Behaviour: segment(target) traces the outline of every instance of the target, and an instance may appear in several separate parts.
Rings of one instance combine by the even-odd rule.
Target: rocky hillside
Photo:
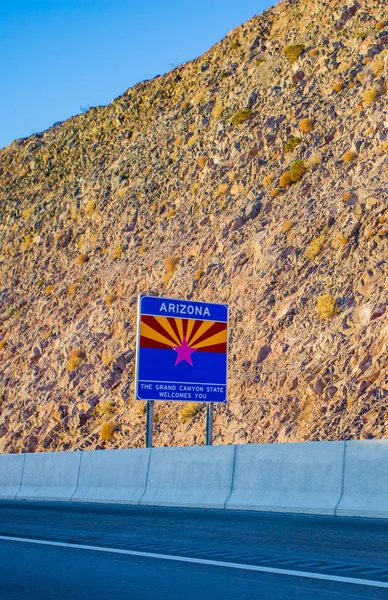
[[[362,0],[346,5],[339,1],[297,0],[282,2],[237,28],[201,57],[152,80],[137,84],[107,107],[97,107],[0,151],[0,398],[0,452],[136,447],[144,444],[144,405],[133,400],[136,305],[138,293],[229,303],[231,312],[229,404],[215,408],[215,443],[236,443],[388,437],[388,115],[387,111],[388,15],[386,0]],[[204,406],[158,403],[155,412],[155,444],[160,445],[204,443]]]

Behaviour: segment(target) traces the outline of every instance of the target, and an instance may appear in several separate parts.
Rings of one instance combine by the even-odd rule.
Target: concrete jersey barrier
[[[341,494],[344,447],[344,442],[318,442],[316,443],[306,443],[247,445],[236,447],[236,457],[235,472],[232,492],[226,505],[226,509],[256,510],[324,514],[333,515]]]
[[[112,450],[83,452],[81,461],[78,485],[77,489],[73,496],[72,501],[138,504],[145,490],[150,455],[151,449],[135,449],[131,450]]]
[[[152,450],[146,491],[139,504],[144,505],[155,505],[184,507],[223,508],[230,492],[232,480],[235,446],[211,446],[204,447],[156,448]]]
[[[25,455],[25,461],[21,488],[15,497],[19,499],[69,501],[76,490],[81,456],[81,452],[59,452],[55,453],[31,453]]]
[[[11,454],[9,455],[0,455],[0,499],[8,499],[6,500],[14,499],[21,486],[24,462],[26,454]]]
[[[74,501],[189,507],[271,511],[388,518],[388,440],[321,442],[227,446],[165,448],[0,455],[0,499]]]
[[[346,442],[346,451],[343,490],[343,494],[339,503],[337,511],[337,515],[367,517],[388,518],[388,439],[382,440],[354,441]]]

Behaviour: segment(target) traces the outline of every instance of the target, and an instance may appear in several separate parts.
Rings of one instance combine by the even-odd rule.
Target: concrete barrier
[[[81,452],[58,452],[54,453],[33,453],[25,455],[25,462],[22,480],[22,485],[15,499],[51,500],[62,501],[69,501],[76,490],[81,456]]]
[[[82,456],[78,486],[72,500],[76,501],[116,503],[138,504],[145,490],[149,461],[150,449],[134,449],[130,450],[112,450],[84,452]]]
[[[156,448],[152,450],[146,492],[139,504],[146,505],[154,505],[184,507],[215,508],[223,508],[231,488],[235,446],[211,446],[202,447]]]
[[[226,509],[235,509],[323,514],[333,515],[341,494],[344,447],[344,442],[317,442],[315,443],[290,443],[237,446],[235,470],[232,493],[226,504]]]
[[[25,454],[12,454],[10,455],[0,455],[0,499],[14,499],[21,486],[22,477]]]
[[[354,516],[384,518],[388,518],[388,439],[382,440],[352,441],[346,443],[345,466],[343,489],[343,493],[337,509],[336,514],[346,516]]]

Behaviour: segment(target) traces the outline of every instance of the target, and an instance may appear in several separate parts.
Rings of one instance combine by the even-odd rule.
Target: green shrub
[[[234,126],[245,122],[249,119],[251,118],[252,113],[251,108],[248,107],[238,112],[232,117],[231,121]]]
[[[288,46],[283,49],[283,52],[289,61],[291,65],[295,63],[298,59],[301,53],[305,50],[305,46],[302,44],[293,44]]]

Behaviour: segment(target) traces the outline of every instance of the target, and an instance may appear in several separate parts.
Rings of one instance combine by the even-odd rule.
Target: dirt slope
[[[385,0],[360,0],[352,4],[297,0],[281,3],[237,28],[201,57],[162,76],[136,85],[107,107],[97,107],[37,135],[15,142],[0,152],[0,452],[139,446],[144,443],[144,406],[133,401],[136,301],[139,292],[228,303],[231,311],[230,364],[230,402],[215,411],[215,443],[235,443],[384,437],[388,435],[388,267],[388,116],[387,112],[388,12]],[[182,404],[157,404],[154,441],[158,445],[204,443],[204,413],[191,406],[182,414]]]

